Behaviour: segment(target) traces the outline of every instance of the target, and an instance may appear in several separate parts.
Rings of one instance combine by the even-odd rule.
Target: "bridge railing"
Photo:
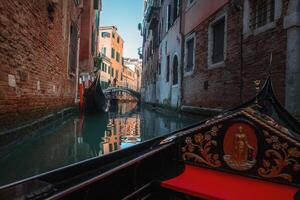
[[[127,87],[109,87],[105,89],[102,91],[106,94],[112,95],[110,94],[118,92],[120,91],[125,92],[138,99],[139,101],[141,97],[140,93],[134,90]]]

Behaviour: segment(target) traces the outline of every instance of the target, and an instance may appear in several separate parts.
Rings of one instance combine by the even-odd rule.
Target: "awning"
[[[184,172],[180,175],[172,179],[170,179],[161,183],[162,186],[169,189],[205,199],[215,199],[238,200],[257,200],[261,199],[266,200],[270,199],[275,200],[285,200],[294,199],[295,192],[299,191],[299,188],[285,185],[268,182],[256,179],[242,176],[235,175],[214,170],[186,165]]]

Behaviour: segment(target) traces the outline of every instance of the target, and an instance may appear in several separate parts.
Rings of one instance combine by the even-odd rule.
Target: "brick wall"
[[[80,50],[80,60],[79,73],[92,73],[93,71],[93,61],[92,44],[93,46],[92,35],[94,30],[95,24],[95,13],[93,4],[94,0],[92,1],[83,1],[83,6],[84,12],[82,13],[81,20],[81,30],[80,43],[81,41]]]
[[[7,129],[45,115],[54,110],[73,105],[75,96],[76,80],[75,76],[68,76],[68,66],[69,34],[71,19],[80,28],[79,8],[74,5],[74,1],[69,0],[63,4],[63,0],[55,1],[53,12],[49,11],[49,0],[41,0],[37,1],[27,0],[15,0],[13,1],[1,1],[0,4],[0,106],[0,131]]]
[[[284,103],[285,71],[286,53],[286,32],[283,28],[283,17],[278,20],[275,27],[264,32],[254,35],[244,35],[243,42],[243,64],[241,67],[241,42],[242,12],[227,4],[226,6],[197,26],[194,30],[196,37],[196,64],[195,69],[192,75],[183,77],[182,100],[182,104],[195,106],[215,108],[228,108],[236,106],[248,100],[255,95],[255,87],[253,81],[259,79],[263,82],[267,77],[267,69],[270,58],[270,52],[273,52],[272,77],[276,94],[281,102]],[[226,57],[224,66],[208,69],[208,28],[211,21],[213,21],[220,11],[227,8],[227,40]],[[286,10],[286,3],[283,3],[283,16]]]

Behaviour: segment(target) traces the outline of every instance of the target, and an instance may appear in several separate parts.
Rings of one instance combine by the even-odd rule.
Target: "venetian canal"
[[[91,158],[103,155],[121,149],[128,147],[149,139],[166,134],[192,124],[204,118],[200,116],[176,113],[163,110],[157,111],[148,106],[139,106],[135,103],[120,103],[114,110],[102,115],[85,116],[76,114],[65,118],[49,125],[48,127],[40,130],[34,134],[35,136],[20,144],[12,146],[4,151],[0,152],[0,164],[1,168],[0,173],[0,185],[4,185],[19,180],[55,169]]]

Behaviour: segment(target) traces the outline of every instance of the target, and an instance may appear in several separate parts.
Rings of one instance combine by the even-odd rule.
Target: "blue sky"
[[[109,26],[114,25],[118,27],[118,32],[125,41],[124,45],[123,56],[133,58],[138,58],[137,49],[142,46],[142,38],[138,30],[138,23],[141,23],[143,18],[143,0],[102,0],[102,9],[100,21],[100,26]]]

